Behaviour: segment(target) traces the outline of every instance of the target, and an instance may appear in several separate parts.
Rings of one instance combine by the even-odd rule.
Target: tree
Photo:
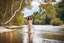
[[[25,5],[25,0],[0,0],[0,23],[6,24],[10,22],[10,21],[13,22],[10,20],[14,20],[12,19],[14,18],[17,13],[18,15],[18,12],[21,12],[25,6],[26,4]],[[5,6],[5,7],[4,8],[4,6]],[[22,17],[22,14],[21,15]]]
[[[56,0],[45,0],[45,2],[56,2]]]
[[[56,10],[55,6],[54,6],[51,4],[44,4],[46,5],[42,4],[41,5],[41,6],[44,10],[45,8],[46,13],[49,18],[55,18],[56,16]]]
[[[23,0],[20,2],[20,5],[18,9],[14,12],[14,16],[13,14],[12,17],[7,21],[4,23],[6,24],[11,21],[16,14],[21,8],[21,7]]]
[[[18,14],[13,18],[14,20],[13,21],[13,25],[23,25],[24,23],[24,18],[22,13],[22,17],[20,12],[19,14]],[[12,23],[11,22],[11,24],[12,24]]]
[[[61,19],[60,20],[64,21],[64,0],[61,1],[63,2],[61,2],[56,5],[57,13],[57,17]]]

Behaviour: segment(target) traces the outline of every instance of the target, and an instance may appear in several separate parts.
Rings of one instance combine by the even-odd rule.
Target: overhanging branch
[[[23,0],[21,0],[20,5],[20,6],[14,13],[10,19],[3,24],[5,24],[9,23],[14,17],[16,14],[21,8],[21,7]]]

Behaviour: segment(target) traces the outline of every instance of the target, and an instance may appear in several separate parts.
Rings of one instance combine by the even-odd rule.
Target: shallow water
[[[58,26],[44,25],[34,25],[34,30],[33,39],[33,43],[64,43],[64,28],[63,30],[64,26]],[[0,43],[28,43],[28,35],[27,26],[26,25],[22,26],[25,28],[15,30],[10,32],[6,32],[0,33]]]

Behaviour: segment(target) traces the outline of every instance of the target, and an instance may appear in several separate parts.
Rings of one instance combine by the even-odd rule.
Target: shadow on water
[[[12,31],[10,32],[6,32],[0,33],[0,43],[22,43],[22,38],[23,40],[22,34],[17,31]]]

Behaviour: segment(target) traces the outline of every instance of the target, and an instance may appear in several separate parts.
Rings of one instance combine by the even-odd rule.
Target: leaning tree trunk
[[[4,23],[5,24],[9,23],[14,17],[16,14],[21,8],[21,7],[23,0],[21,0],[19,8],[17,9],[9,20]]]

